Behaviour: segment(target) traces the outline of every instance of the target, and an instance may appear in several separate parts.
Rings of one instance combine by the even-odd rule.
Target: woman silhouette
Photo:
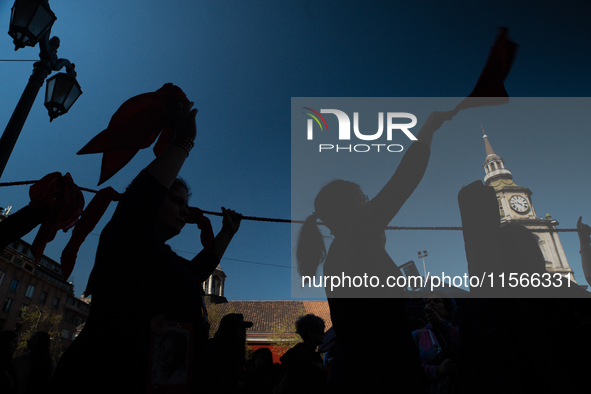
[[[373,199],[369,200],[357,184],[341,180],[333,181],[322,188],[315,199],[315,213],[308,217],[300,231],[296,253],[299,274],[313,276],[324,260],[324,276],[337,276],[342,279],[341,287],[331,289],[325,287],[337,340],[338,351],[329,380],[328,393],[337,393],[358,390],[365,392],[382,392],[384,387],[404,384],[405,392],[426,392],[425,377],[405,318],[404,289],[386,286],[388,278],[400,276],[400,271],[385,250],[385,228],[417,187],[427,167],[433,134],[445,120],[451,120],[454,112],[433,112],[418,133],[416,142],[411,145],[393,176]],[[316,219],[321,219],[335,237],[326,253],[323,237],[316,224]],[[369,278],[359,287],[354,277]],[[379,346],[371,347],[371,343],[379,340]],[[347,283],[346,278],[351,278],[351,284]],[[368,318],[372,325],[365,323]]]

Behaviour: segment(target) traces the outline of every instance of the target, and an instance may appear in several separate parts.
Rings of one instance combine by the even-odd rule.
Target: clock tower
[[[537,240],[546,262],[546,268],[548,272],[553,273],[557,272],[575,282],[573,274],[567,260],[557,232],[547,230],[553,230],[559,223],[548,214],[543,218],[537,218],[531,198],[532,193],[527,187],[519,186],[513,181],[511,172],[505,167],[503,159],[494,153],[486,134],[483,135],[487,157],[483,165],[485,172],[484,182],[488,186],[492,186],[495,190],[498,202],[501,220],[501,226],[508,223],[521,225],[531,230]]]

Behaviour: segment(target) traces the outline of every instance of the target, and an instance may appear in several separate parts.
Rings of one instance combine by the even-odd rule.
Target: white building
[[[511,172],[505,167],[503,159],[494,153],[486,134],[483,135],[487,157],[483,165],[485,172],[484,182],[487,186],[491,186],[495,189],[500,211],[501,224],[518,224],[530,229],[537,239],[545,260],[547,271],[551,273],[557,272],[575,282],[572,270],[569,265],[557,232],[547,230],[554,230],[558,222],[552,219],[548,213],[545,218],[537,218],[531,197],[532,193],[527,187],[519,186],[513,181]]]

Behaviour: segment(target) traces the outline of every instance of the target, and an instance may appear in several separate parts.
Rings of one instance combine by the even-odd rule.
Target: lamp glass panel
[[[31,1],[27,0],[16,1],[13,8],[12,19],[12,23],[11,23],[14,27],[25,28],[28,26],[35,13],[35,9],[40,6],[38,2]]]
[[[52,95],[54,89],[55,83],[55,78],[51,78],[47,80],[46,91],[46,96],[45,101],[46,103],[51,101]]]
[[[51,12],[43,7],[39,6],[35,15],[32,20],[29,28],[32,33],[37,37],[47,29],[52,23],[55,17]]]
[[[73,81],[64,74],[61,73],[56,75],[55,79],[55,83],[53,89],[53,93],[51,97],[51,101],[56,104],[60,104],[63,105],[73,85]]]
[[[80,89],[76,83],[74,83],[71,89],[70,93],[67,97],[64,103],[64,107],[67,112],[73,104],[81,94],[82,93]]]

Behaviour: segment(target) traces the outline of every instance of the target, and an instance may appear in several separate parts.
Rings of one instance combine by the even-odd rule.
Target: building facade
[[[63,281],[61,265],[43,254],[39,261],[35,263],[31,250],[31,245],[24,241],[20,240],[14,242],[0,252],[0,330],[13,330],[17,332],[21,332],[29,328],[22,318],[22,311],[30,308],[37,312],[41,312],[38,322],[42,319],[43,314],[61,315],[61,322],[58,328],[63,348],[69,346],[77,334],[76,328],[86,321],[90,310],[90,299],[75,297],[73,284]],[[1,218],[6,217],[0,213]]]

